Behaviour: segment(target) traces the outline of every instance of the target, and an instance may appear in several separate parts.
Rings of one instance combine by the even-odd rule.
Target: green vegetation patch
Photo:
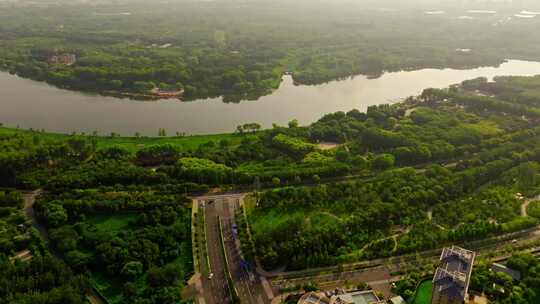
[[[534,201],[530,203],[527,210],[528,215],[534,217],[538,219],[540,219],[540,201]]]
[[[102,232],[106,232],[115,234],[123,230],[136,220],[139,214],[133,213],[126,213],[128,214],[106,215],[99,215],[88,217],[86,221],[88,224],[95,225],[97,231]]]
[[[130,303],[144,300],[150,303],[183,303],[179,296],[193,270],[191,242],[191,201],[184,196],[154,191],[140,191],[117,191],[81,190],[50,193],[38,200],[35,205],[36,215],[48,226],[51,245],[60,253],[64,255],[66,261],[75,271],[89,271],[95,287],[110,303]]]
[[[413,304],[427,304],[431,303],[431,299],[433,290],[433,284],[431,280],[426,280],[421,283],[418,287],[415,297],[412,303]]]

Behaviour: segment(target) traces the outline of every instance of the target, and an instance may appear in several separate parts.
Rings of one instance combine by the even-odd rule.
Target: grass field
[[[176,146],[184,150],[192,150],[198,148],[199,145],[207,143],[211,141],[215,142],[216,144],[223,139],[228,140],[231,146],[235,146],[239,145],[244,135],[230,133],[230,134],[199,135],[179,137],[113,137],[97,136],[97,147],[98,149],[116,146],[120,146],[132,152],[135,152],[143,148],[154,145],[169,144]],[[37,133],[35,131],[0,127],[0,136],[5,135],[24,134],[29,135]],[[59,140],[69,138],[71,135],[53,133],[46,133],[38,132],[39,136],[46,139],[55,139]]]
[[[125,214],[111,215],[98,215],[90,217],[86,220],[90,224],[94,224],[99,231],[110,233],[116,233],[123,230],[129,226],[129,222],[136,220],[138,213],[123,213]]]
[[[427,304],[431,303],[431,298],[433,289],[433,285],[431,280],[426,280],[421,283],[418,288],[413,302],[411,303],[414,304]]]

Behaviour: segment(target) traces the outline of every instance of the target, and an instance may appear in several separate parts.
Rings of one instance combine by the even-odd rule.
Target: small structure
[[[157,88],[155,88],[150,91],[153,95],[154,95],[161,98],[181,98],[183,95],[184,91],[182,90],[164,90]]]
[[[435,273],[433,280],[433,291],[431,304],[463,304],[468,297],[468,290],[475,257],[475,253],[471,251],[455,246],[443,249],[440,259],[440,264]]]
[[[66,65],[69,66],[75,64],[77,60],[77,58],[75,54],[67,53],[63,53],[65,54],[58,54],[50,56],[47,61],[50,64]]]
[[[374,291],[370,290],[365,291],[355,291],[349,292],[337,291],[333,293],[323,293],[321,292],[317,293],[313,292],[307,293],[300,298],[297,304],[383,304],[384,302],[380,300],[377,296]]]
[[[330,304],[330,298],[327,297],[324,293],[320,292],[318,293],[314,292],[310,292],[303,295],[298,302],[298,304]]]
[[[495,272],[499,272],[504,273],[510,276],[513,280],[513,281],[517,281],[521,280],[521,273],[518,271],[507,267],[507,266],[497,263],[493,263],[491,266],[491,271]]]
[[[401,296],[397,296],[392,298],[391,297],[390,302],[392,304],[406,304],[406,302]]]

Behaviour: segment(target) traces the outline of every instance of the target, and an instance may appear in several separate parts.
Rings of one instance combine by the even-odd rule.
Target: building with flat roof
[[[63,65],[67,65],[67,66],[75,64],[77,60],[77,58],[75,54],[65,53],[63,54],[58,54],[50,56],[47,60],[49,64]]]
[[[455,246],[443,249],[440,259],[440,264],[435,273],[433,280],[433,291],[431,304],[464,304],[468,296],[468,290],[475,257],[475,253],[471,251]]]
[[[317,293],[313,292],[307,293],[301,297],[297,304],[381,304],[385,303],[378,298],[374,291],[370,290],[366,291],[360,291],[344,292],[342,291],[334,294],[330,293],[326,293],[320,292]]]

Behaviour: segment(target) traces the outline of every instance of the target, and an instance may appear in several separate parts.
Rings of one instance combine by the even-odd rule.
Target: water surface
[[[498,67],[489,67],[466,70],[443,69],[445,70],[429,69],[388,73],[377,79],[371,79],[361,76],[316,86],[295,86],[290,77],[285,76],[280,88],[271,95],[263,97],[256,101],[244,101],[238,104],[223,103],[220,98],[187,102],[182,102],[167,100],[152,102],[145,102],[92,95],[58,89],[42,83],[24,79],[5,73],[0,73],[0,123],[12,127],[31,128],[63,133],[96,131],[104,135],[113,132],[125,135],[132,135],[136,132],[151,136],[156,136],[159,128],[165,128],[169,135],[179,132],[190,134],[202,134],[232,132],[238,124],[253,122],[261,123],[265,127],[270,127],[272,123],[284,124],[293,119],[297,119],[303,124],[311,123],[327,113],[357,109],[364,111],[371,105],[393,102],[420,93],[427,87],[443,88],[462,81],[482,76],[490,78],[499,75],[522,75],[527,76],[540,74],[540,62],[531,62],[511,60]]]

